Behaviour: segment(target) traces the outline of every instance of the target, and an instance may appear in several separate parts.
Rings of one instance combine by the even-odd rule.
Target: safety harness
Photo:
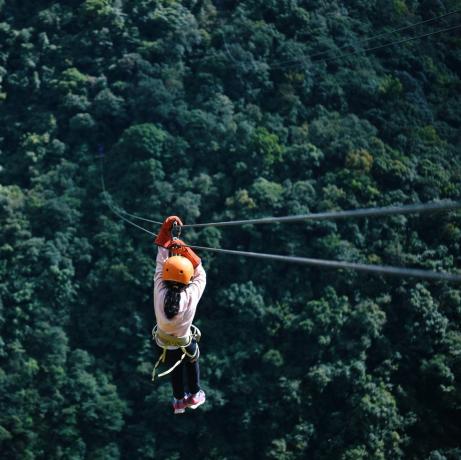
[[[173,347],[180,348],[183,353],[180,359],[168,370],[158,375],[159,378],[171,373],[175,368],[181,364],[186,355],[193,361],[197,359],[199,355],[199,347],[197,346],[194,354],[188,353],[186,349],[192,342],[195,338],[197,344],[200,340],[201,336],[201,332],[198,327],[191,325],[190,335],[180,337],[176,337],[163,331],[156,325],[152,332],[153,340],[164,350],[154,366],[152,373],[152,381],[154,381],[156,376],[156,371],[161,362],[164,363],[166,359],[166,354],[169,346]]]

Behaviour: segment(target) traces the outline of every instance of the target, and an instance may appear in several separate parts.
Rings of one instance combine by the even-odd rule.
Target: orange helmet
[[[192,263],[186,258],[182,256],[177,255],[169,257],[165,262],[163,269],[163,277],[162,275],[164,281],[171,281],[179,283],[186,285],[189,284],[194,273],[194,269]]]

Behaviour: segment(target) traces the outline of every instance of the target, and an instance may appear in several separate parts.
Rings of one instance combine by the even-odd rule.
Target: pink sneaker
[[[195,394],[190,394],[185,400],[186,407],[193,409],[195,409],[204,403],[206,400],[205,392],[203,390],[199,390],[199,392]]]
[[[174,414],[181,414],[185,412],[185,408],[188,407],[186,398],[184,398],[179,400],[173,399],[173,406]]]

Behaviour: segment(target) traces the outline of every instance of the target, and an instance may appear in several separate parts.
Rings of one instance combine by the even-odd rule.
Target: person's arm
[[[156,268],[154,276],[154,285],[157,289],[162,280],[163,268],[165,261],[168,259],[169,255],[169,251],[165,248],[159,246],[157,255],[156,260]]]
[[[158,289],[162,280],[163,266],[165,262],[169,256],[169,250],[165,249],[171,244],[172,238],[171,231],[172,227],[175,222],[180,225],[182,225],[182,222],[180,218],[176,216],[168,216],[163,223],[161,228],[154,242],[158,247],[158,251],[156,261],[156,268],[154,276],[154,287]]]
[[[193,278],[191,282],[188,287],[188,289],[195,298],[197,298],[197,302],[200,299],[205,289],[206,283],[206,273],[201,263],[195,268]]]

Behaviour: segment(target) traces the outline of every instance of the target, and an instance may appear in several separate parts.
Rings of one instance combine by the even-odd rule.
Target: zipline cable
[[[362,39],[358,39],[360,43],[364,43],[389,35],[406,30],[416,27],[420,25],[435,21],[455,14],[461,13],[461,10],[455,10],[450,12],[449,12],[439,16],[435,17],[422,21],[398,28],[390,31],[381,33],[377,35]],[[326,51],[309,57],[312,59],[317,57],[328,53],[330,51]],[[346,48],[350,47],[350,45],[345,45],[337,49],[342,50]]]
[[[112,206],[110,204],[108,198],[107,200],[105,195],[104,199],[110,210],[116,215],[124,221],[133,226],[149,234],[154,237],[158,235],[131,221],[125,217],[120,213]]]
[[[251,224],[263,224],[280,222],[281,223],[306,221],[315,220],[331,220],[355,217],[368,217],[385,216],[405,214],[443,211],[461,209],[461,202],[456,202],[450,201],[448,202],[442,202],[385,207],[366,208],[353,210],[339,211],[334,211],[282,217],[270,217],[255,219],[204,223],[198,224],[189,224],[183,225],[183,228],[213,227],[224,226],[231,226]]]
[[[448,281],[461,282],[461,275],[420,269],[413,269],[379,265],[363,264],[339,261],[328,260],[289,256],[241,251],[232,250],[199,246],[195,245],[186,245],[194,249],[219,253],[241,256],[282,261],[330,268],[347,269],[384,275],[391,275],[405,277],[412,277],[440,281]],[[106,203],[112,212],[129,224],[155,237],[156,234],[138,225],[126,218],[115,210],[111,205],[109,201],[105,198]]]
[[[308,265],[332,268],[347,269],[384,275],[392,275],[406,277],[413,277],[441,281],[439,280],[461,282],[461,275],[418,269],[412,269],[387,266],[363,264],[328,260],[270,254],[231,250],[218,248],[213,248],[194,245],[186,245],[195,249],[233,255],[274,260],[297,263]],[[101,177],[101,182],[104,196],[104,200],[111,211],[125,222],[145,232],[156,238],[156,234],[133,222],[121,214],[117,210],[111,203],[110,196],[106,190],[103,174]]]
[[[359,39],[359,43],[361,44],[389,35],[416,27],[420,25],[435,21],[456,14],[461,13],[461,10],[454,10],[439,16],[405,26],[403,26],[388,32],[383,32],[375,36],[367,37],[363,39]],[[290,64],[297,64],[309,59],[314,59],[329,53],[333,50],[326,50],[324,52],[303,56],[302,60],[294,59],[276,62],[268,67],[270,68],[283,67]],[[206,54],[200,57],[190,58],[189,61],[197,61],[212,56],[216,57],[216,54],[212,53],[213,54]],[[223,40],[225,44],[227,54],[230,55],[232,61],[235,63],[236,61],[230,53],[225,39],[223,36]],[[345,45],[338,48],[336,51],[340,51],[352,46],[350,45]],[[414,37],[412,39],[422,38],[420,37]],[[391,43],[384,45],[388,47]],[[323,62],[321,60],[317,62]],[[438,31],[434,33],[439,33]]]
[[[365,264],[299,257],[231,250],[191,245],[187,245],[194,249],[241,256],[275,260],[297,263],[308,265],[332,268],[347,269],[384,275],[392,275],[406,277],[413,277],[434,280],[454,281],[461,282],[461,275],[418,269],[401,268],[397,267]],[[347,211],[321,213],[302,216],[290,216],[279,218],[271,218],[203,224],[188,225],[187,227],[195,227],[229,225],[236,225],[252,223],[290,222],[315,218],[321,220],[337,218],[372,216],[409,213],[453,209],[461,208],[461,203],[450,202],[448,203],[433,203],[422,205],[414,205],[386,208],[372,208]],[[112,204],[112,199],[105,187],[103,154],[101,150],[100,160],[101,164],[100,177],[104,201],[112,212],[114,214],[125,222],[150,235],[156,237],[155,233],[135,223],[123,215],[120,211],[139,219],[141,217],[128,213]],[[148,219],[141,218],[150,222],[159,223]]]
[[[124,208],[117,207],[118,211],[122,213],[133,218],[141,220],[146,222],[153,223],[158,225],[162,225],[162,222],[152,220],[133,214],[132,214],[123,209]]]
[[[279,217],[270,217],[254,219],[205,223],[193,224],[186,224],[181,227],[186,228],[213,227],[224,226],[231,226],[253,224],[261,224],[281,222],[282,223],[289,223],[313,220],[334,220],[343,218],[358,217],[365,217],[386,216],[404,214],[446,211],[461,209],[461,202],[455,202],[449,201],[447,202],[442,202],[422,204],[414,204],[391,207],[365,208],[361,209],[341,211],[332,211],[317,213]],[[121,208],[118,208],[118,211],[134,218],[159,225],[163,223],[152,220],[129,213]]]
[[[193,245],[186,245],[194,249],[234,255],[241,256],[274,260],[304,264],[314,266],[343,269],[352,269],[357,271],[368,272],[384,275],[393,275],[407,277],[414,277],[435,280],[439,280],[461,282],[461,275],[454,274],[443,272],[437,272],[421,269],[413,269],[388,266],[366,264],[329,260],[270,254],[231,250],[225,249],[205,247]]]
[[[374,51],[391,46],[401,44],[415,40],[420,39],[441,33],[451,31],[460,28],[461,24],[457,24],[457,25],[447,28],[442,29],[432,32],[416,36],[410,37],[396,41],[387,43],[382,45],[355,51],[350,53],[341,54],[341,55],[328,58],[321,59],[312,63],[324,63],[331,62],[351,56],[356,55],[362,53],[366,53],[370,51]],[[282,67],[305,63],[300,60],[298,61],[287,61]],[[278,64],[277,63],[269,66],[271,68]]]
[[[105,186],[104,173],[104,168],[103,155],[100,151],[100,176],[101,184],[103,192],[103,197],[104,201],[111,211],[120,218],[124,221],[137,228],[153,236],[157,236],[155,233],[148,230],[143,227],[138,225],[127,218],[119,212],[118,207],[113,206],[111,202],[111,195],[107,191]],[[123,212],[127,214],[127,212],[120,208],[119,209]],[[157,223],[153,221],[149,222]]]
[[[440,29],[436,31],[404,39],[392,42],[379,46],[364,49],[334,57],[320,60],[319,62],[329,62],[333,61],[361,53],[365,53],[370,51],[374,51],[380,49],[390,46],[401,44],[414,40],[424,38],[441,33],[451,31],[456,29],[461,28],[461,24],[459,24],[448,28]]]
[[[461,13],[461,10],[454,10],[445,14],[422,21],[405,26],[392,30],[388,32],[384,32],[377,35],[362,39],[359,39],[359,44],[363,44],[370,41],[389,35],[406,30],[413,28],[417,26],[450,16],[451,15]],[[326,54],[333,52],[331,49],[315,54],[311,55],[303,56],[303,61],[307,59],[315,59]],[[293,59],[290,60],[278,62],[273,66],[283,66],[287,64],[302,62],[298,59]],[[344,45],[338,48],[334,51],[341,51],[352,46],[348,44],[349,45]]]

